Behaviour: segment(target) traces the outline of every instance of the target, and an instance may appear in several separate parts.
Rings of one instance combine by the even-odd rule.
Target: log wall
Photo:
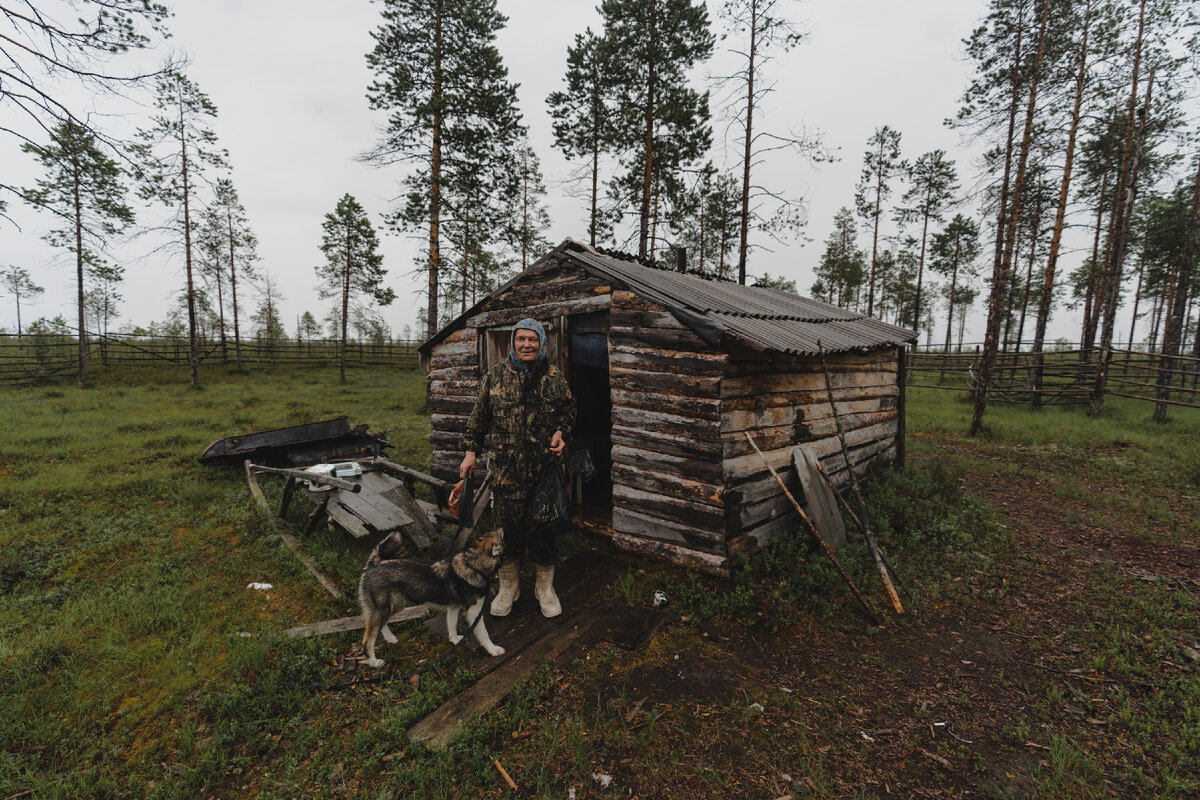
[[[612,418],[613,542],[621,547],[678,563],[695,565],[711,571],[723,571],[726,564],[724,490],[720,420],[720,395],[729,357],[714,350],[661,307],[627,291],[613,291],[609,330]]]
[[[828,399],[824,375],[818,358],[778,358],[767,361],[740,361],[731,365],[720,394],[720,422],[727,539],[750,535],[761,544],[798,523],[798,516],[759,456],[752,449],[745,435],[748,431],[798,501],[805,502],[792,461],[792,448],[802,444],[811,448],[840,489],[850,481]],[[865,354],[849,353],[827,355],[833,393],[857,475],[864,475],[870,463],[878,459],[888,462],[895,460],[900,418],[901,385],[898,379],[897,350],[884,349]]]

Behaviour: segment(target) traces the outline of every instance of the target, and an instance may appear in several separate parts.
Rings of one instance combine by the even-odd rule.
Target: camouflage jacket
[[[555,431],[561,431],[565,441],[570,442],[575,419],[576,403],[563,376],[555,366],[547,365],[539,366],[527,373],[517,369],[507,359],[490,369],[482,381],[478,398],[466,426],[465,443],[467,449],[478,453],[483,450],[485,437],[490,434],[490,449],[495,466],[494,485],[515,485],[535,482],[548,453],[550,441]]]

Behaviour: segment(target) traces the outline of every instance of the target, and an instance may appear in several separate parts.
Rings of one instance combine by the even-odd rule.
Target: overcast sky
[[[364,92],[371,77],[364,58],[379,20],[379,5],[357,0],[330,3],[323,0],[196,0],[174,4],[174,43],[193,58],[189,74],[219,107],[216,133],[230,153],[234,180],[260,242],[261,267],[275,274],[283,294],[283,320],[292,334],[297,316],[310,309],[319,319],[326,311],[314,288],[321,220],[347,191],[359,199],[378,224],[396,194],[400,168],[370,169],[354,159],[375,140],[380,117],[368,110]],[[976,176],[975,154],[942,121],[953,114],[972,67],[963,57],[961,41],[981,20],[986,8],[983,1],[808,0],[787,4],[809,33],[808,40],[767,68],[779,86],[758,117],[766,130],[819,130],[841,160],[815,166],[788,154],[777,157],[758,176],[766,185],[807,201],[807,239],[754,256],[749,271],[793,278],[806,295],[835,211],[851,204],[868,136],[884,123],[902,132],[905,158],[943,147],[956,160],[964,186]],[[599,27],[593,0],[498,0],[510,22],[498,41],[548,182],[553,243],[569,236],[586,240],[586,207],[562,183],[572,168],[552,147],[545,97],[561,85],[567,47],[586,26]],[[24,266],[47,291],[32,308],[22,308],[22,321],[61,314],[73,320],[73,268],[40,238],[45,220],[11,202],[10,211],[22,229],[0,220],[0,263]],[[151,253],[151,242],[143,239],[115,246],[112,255],[126,266],[125,299],[117,327],[164,319],[172,297],[184,284],[182,258]],[[424,244],[418,236],[387,234],[381,240],[388,280],[399,298],[382,313],[396,335],[415,324],[421,281],[411,273]],[[38,175],[31,161],[7,140],[0,141],[5,178],[29,185]],[[1049,335],[1078,338],[1076,315],[1059,310]],[[984,313],[981,298],[968,320],[967,339],[981,339]],[[11,298],[0,298],[0,326],[15,331],[15,310]],[[139,222],[161,222],[164,209],[139,207]],[[1066,254],[1064,273],[1079,264],[1079,254]],[[713,125],[719,142],[725,125],[718,119]],[[736,164],[730,141],[729,166]]]

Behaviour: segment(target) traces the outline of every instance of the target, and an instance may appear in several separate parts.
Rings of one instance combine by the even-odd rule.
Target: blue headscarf
[[[547,358],[547,337],[543,325],[532,318],[526,318],[514,325],[510,337],[509,359],[512,364],[520,370],[527,371]],[[539,335],[540,347],[535,362],[527,363],[521,360],[517,355],[514,344],[516,331],[521,329],[534,331]]]

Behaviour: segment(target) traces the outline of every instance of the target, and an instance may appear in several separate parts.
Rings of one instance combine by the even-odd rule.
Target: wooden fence
[[[0,383],[28,383],[72,374],[78,369],[78,339],[73,335],[37,334],[0,334]],[[188,337],[138,334],[112,334],[107,336],[90,335],[86,340],[88,368],[165,365],[170,364],[186,368],[189,363]],[[250,338],[242,340],[240,348],[242,366],[249,368],[288,366],[335,366],[339,361],[339,343],[332,340],[263,340]],[[418,367],[417,340],[390,340],[381,342],[347,342],[347,364],[355,366],[392,366],[412,368]],[[229,337],[223,344],[220,340],[202,339],[199,347],[200,363],[234,365],[236,361],[234,341]]]
[[[1032,386],[1036,354],[1031,352],[998,353],[989,394],[989,401],[1032,405],[1035,395],[1040,395],[1040,405],[1076,405],[1089,403],[1099,364],[1099,352],[1074,349],[1043,352],[1042,384],[1039,390]],[[1165,402],[1170,405],[1200,408],[1196,398],[1200,391],[1200,359],[1187,356],[1168,357],[1158,353],[1113,349],[1109,361],[1105,395],[1156,402],[1155,394],[1160,376],[1166,375],[1170,383]],[[979,370],[979,354],[975,352],[948,353],[910,350],[908,358],[909,385],[950,390],[973,391]]]

